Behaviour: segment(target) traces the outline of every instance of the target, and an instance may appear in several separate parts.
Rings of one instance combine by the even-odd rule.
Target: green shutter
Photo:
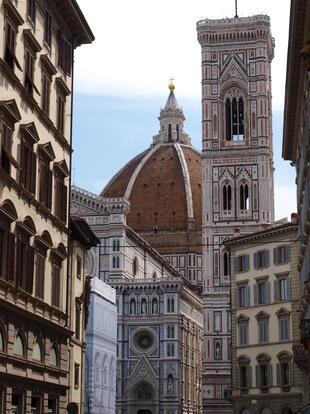
[[[265,303],[270,303],[270,282],[266,282],[266,300],[267,302]]]
[[[254,304],[256,305],[258,302],[258,295],[257,288],[257,284],[255,284],[254,287]]]
[[[265,250],[264,253],[264,267],[268,267],[269,265],[269,250]]]
[[[278,264],[278,249],[277,247],[273,249],[273,258],[274,264]]]
[[[287,278],[287,289],[288,299],[291,299],[291,283],[290,278]]]
[[[245,271],[249,271],[249,255],[246,255],[245,258]]]
[[[254,253],[254,268],[257,269],[258,267],[258,258],[257,253]]]
[[[249,286],[246,286],[246,306],[250,306],[250,290]]]

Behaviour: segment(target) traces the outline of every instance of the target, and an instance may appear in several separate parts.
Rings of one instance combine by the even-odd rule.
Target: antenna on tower
[[[235,16],[233,17],[238,18],[237,5],[237,0],[235,0]]]

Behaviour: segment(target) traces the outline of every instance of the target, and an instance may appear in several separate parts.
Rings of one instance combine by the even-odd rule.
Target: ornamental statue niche
[[[146,315],[147,313],[147,306],[146,299],[142,299],[141,304],[141,313],[142,315]]]
[[[152,312],[153,314],[157,314],[158,312],[158,306],[157,299],[154,298],[152,301]]]

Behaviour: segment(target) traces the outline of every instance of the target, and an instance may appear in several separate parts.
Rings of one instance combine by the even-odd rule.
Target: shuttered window
[[[44,40],[46,44],[49,48],[51,48],[52,32],[52,23],[51,16],[47,10],[45,13],[44,36]]]
[[[238,307],[245,307],[249,306],[249,286],[245,285],[246,286],[238,286],[236,292],[236,303]]]
[[[0,265],[1,277],[9,281],[14,282],[15,278],[14,268],[15,248],[15,234],[9,232],[9,229],[0,228]]]
[[[58,218],[64,222],[66,222],[67,216],[67,187],[64,183],[64,177],[60,177],[60,175],[59,174],[55,174],[55,214]]]
[[[71,76],[72,66],[72,48],[71,43],[65,40],[59,32],[58,37],[58,63],[59,67],[63,70],[63,72],[69,76]]]
[[[254,253],[254,268],[257,269],[265,268],[269,266],[269,250],[265,250],[261,251]]]
[[[294,381],[293,374],[294,374],[293,369],[293,362],[288,358],[281,358],[279,363],[277,365],[277,385],[284,387],[288,387],[293,385]]]
[[[51,293],[51,305],[59,308],[60,306],[60,270],[61,270],[59,265],[53,262],[52,267],[52,274]]]
[[[15,159],[12,155],[12,138],[13,132],[11,127],[9,127],[7,123],[3,122],[2,121],[1,128],[1,166],[6,173],[9,174],[11,173],[11,166],[12,164],[15,168],[19,168],[19,166]]]
[[[25,56],[25,83],[24,85],[27,90],[31,95],[33,93],[34,85],[34,57],[31,51],[27,48],[26,47]]]
[[[28,19],[34,24],[35,22],[36,10],[36,6],[35,1],[37,0],[28,0],[27,15]]]
[[[65,98],[60,94],[58,94],[57,101],[57,129],[62,133],[60,134],[64,134],[64,130],[65,114],[64,115],[65,107]]]
[[[36,173],[37,159],[36,155],[33,150],[33,144],[28,140],[24,137],[22,137],[21,146],[21,185],[29,191],[34,194],[36,193]]]
[[[14,69],[14,62],[17,66],[21,71],[22,69],[16,57],[15,52],[16,38],[17,30],[15,26],[8,20],[6,20],[5,47],[5,54],[4,59],[5,61],[11,69]]]
[[[270,302],[270,283],[266,281],[261,281],[254,285],[254,304],[266,304]]]
[[[41,156],[40,159],[40,180],[39,199],[41,203],[45,205],[47,208],[51,209],[52,203],[52,172],[49,167],[50,164],[48,160]]]
[[[249,255],[241,255],[235,257],[235,272],[245,272],[249,271]]]
[[[289,321],[289,317],[287,316],[285,317],[281,317],[280,316],[279,321],[280,341],[285,341],[289,340],[289,328],[290,330]]]
[[[17,246],[16,268],[17,270],[17,286],[31,294],[32,294],[33,290],[33,285],[34,263],[34,247],[30,246],[28,237],[19,235],[18,237]]]
[[[285,245],[283,246],[279,246],[273,249],[274,263],[275,264],[281,264],[288,263],[290,260],[290,247],[289,245]]]
[[[239,324],[239,345],[242,346],[247,345],[248,343],[248,323],[244,322]]]
[[[260,319],[258,322],[259,330],[258,335],[259,333],[259,343],[267,343],[268,341],[269,334],[268,329],[269,329],[268,324],[268,319]]]
[[[42,108],[45,113],[49,116],[50,104],[50,97],[51,81],[49,76],[43,71],[42,74]]]
[[[41,299],[44,299],[44,293],[45,273],[45,256],[37,250],[36,255],[36,261],[35,292],[35,296]]]

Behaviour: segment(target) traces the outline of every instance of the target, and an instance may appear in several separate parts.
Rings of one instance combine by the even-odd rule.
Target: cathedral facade
[[[258,15],[253,17],[212,20],[208,19],[197,22],[198,40],[201,46],[202,66],[202,229],[203,263],[204,336],[203,365],[203,400],[204,412],[209,414],[231,412],[231,405],[225,398],[229,393],[231,382],[231,354],[230,279],[230,258],[223,245],[224,240],[233,237],[235,230],[242,234],[252,233],[274,220],[271,85],[271,63],[274,52],[274,40],[271,34],[269,16]]]

